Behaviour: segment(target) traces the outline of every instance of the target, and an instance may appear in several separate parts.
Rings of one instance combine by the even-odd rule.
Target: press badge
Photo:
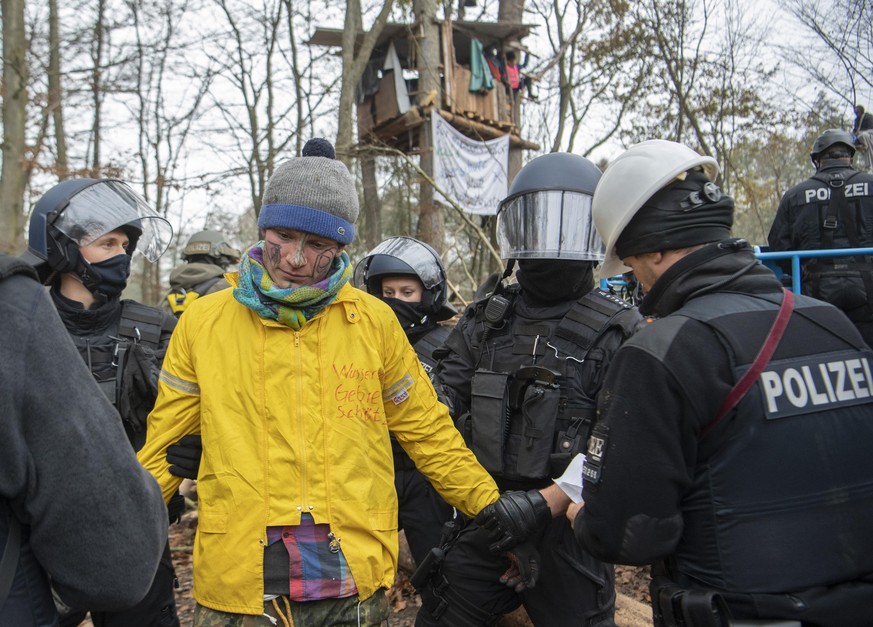
[[[590,485],[596,485],[600,483],[602,473],[604,458],[608,440],[608,434],[609,428],[601,424],[597,424],[592,431],[587,444],[587,450],[583,467],[582,472],[584,483]]]

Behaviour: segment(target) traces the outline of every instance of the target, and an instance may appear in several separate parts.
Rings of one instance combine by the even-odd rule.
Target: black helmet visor
[[[604,244],[593,226],[591,210],[592,196],[582,193],[557,190],[546,190],[512,196],[500,205],[497,222],[497,236],[502,258],[507,259],[541,258],[548,259],[571,259],[589,261],[601,261],[604,257]]]

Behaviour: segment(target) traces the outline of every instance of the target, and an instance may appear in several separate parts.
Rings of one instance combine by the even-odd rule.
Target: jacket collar
[[[69,299],[61,294],[56,284],[50,290],[50,294],[57,310],[67,330],[74,335],[97,335],[112,326],[120,314],[121,301],[117,298],[112,299],[101,305],[86,310],[80,302]]]
[[[748,293],[780,292],[781,284],[770,270],[758,262],[749,243],[742,239],[729,239],[709,244],[682,258],[667,270],[655,283],[643,299],[639,309],[641,314],[663,317],[677,311],[689,300],[707,293],[729,291]]]

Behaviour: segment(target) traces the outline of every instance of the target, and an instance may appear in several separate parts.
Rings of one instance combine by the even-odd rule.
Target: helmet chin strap
[[[508,278],[512,273],[516,264],[517,260],[513,258],[508,260],[506,267],[501,278],[504,279]]]
[[[502,275],[499,283],[503,283],[508,277],[512,275],[514,269],[516,264],[516,259],[512,258],[507,261],[506,267]]]

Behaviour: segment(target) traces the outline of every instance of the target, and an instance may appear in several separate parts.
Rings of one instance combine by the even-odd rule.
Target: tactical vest
[[[178,291],[169,293],[166,297],[167,302],[172,312],[177,318],[181,316],[189,305],[198,298],[208,292],[218,281],[223,279],[223,275],[208,279],[189,289],[182,288]]]
[[[635,331],[641,319],[638,311],[617,297],[599,289],[595,289],[576,301],[562,318],[541,320],[525,319],[512,309],[519,289],[513,285],[502,293],[512,301],[501,324],[477,324],[472,346],[478,364],[472,380],[470,412],[459,418],[458,426],[480,463],[494,476],[513,482],[537,482],[562,473],[571,459],[583,450],[595,416],[595,396],[600,386],[604,369],[620,344]],[[476,323],[485,321],[487,301],[476,306]],[[616,329],[621,333],[606,333]]]
[[[117,326],[112,325],[99,336],[83,336],[72,334],[70,336],[83,359],[103,392],[120,413],[127,435],[136,451],[144,444],[145,432],[144,416],[128,414],[120,402],[122,393],[128,393],[128,389],[124,387],[126,369],[130,356],[130,349],[137,343],[156,352],[161,348],[162,316],[160,311],[131,300],[123,300],[121,304],[121,312]]]
[[[122,309],[117,328],[111,327],[104,335],[99,337],[70,335],[79,352],[101,389],[113,405],[117,407],[121,388],[128,349],[134,344],[140,343],[156,351],[160,346],[162,327],[162,316],[158,310],[130,300],[126,300],[122,302]]]
[[[855,322],[873,321],[873,257],[860,255],[851,257],[833,257],[812,259],[804,264],[804,293],[832,304],[844,311]],[[842,226],[851,248],[862,248],[858,231],[859,226],[857,216],[859,209],[857,199],[849,200],[846,196],[847,184],[860,173],[856,171],[844,179],[842,172],[831,173],[829,177],[821,173],[811,177],[828,185],[830,192],[826,213],[820,227],[821,249],[833,249],[836,229]]]
[[[861,343],[853,349],[834,333],[835,350],[791,358],[773,358],[737,407],[726,430],[714,441],[716,431],[702,439],[694,483],[683,504],[684,535],[671,562],[671,570],[684,579],[683,585],[747,593],[773,593],[794,591],[851,580],[873,572],[873,534],[869,531],[873,513],[873,471],[868,458],[873,445],[873,352]],[[733,358],[735,382],[745,373],[761,348],[760,332],[750,339],[749,311],[777,311],[779,296],[741,297],[735,294],[714,294],[695,298],[675,314],[691,318],[708,326],[723,340]],[[799,297],[792,316],[808,316],[816,301]],[[798,327],[790,323],[781,341],[799,345]]]
[[[438,324],[431,330],[415,341],[412,346],[416,352],[420,362],[426,373],[431,376],[438,360],[434,356],[434,352],[443,345],[445,341],[451,333],[451,328]]]

